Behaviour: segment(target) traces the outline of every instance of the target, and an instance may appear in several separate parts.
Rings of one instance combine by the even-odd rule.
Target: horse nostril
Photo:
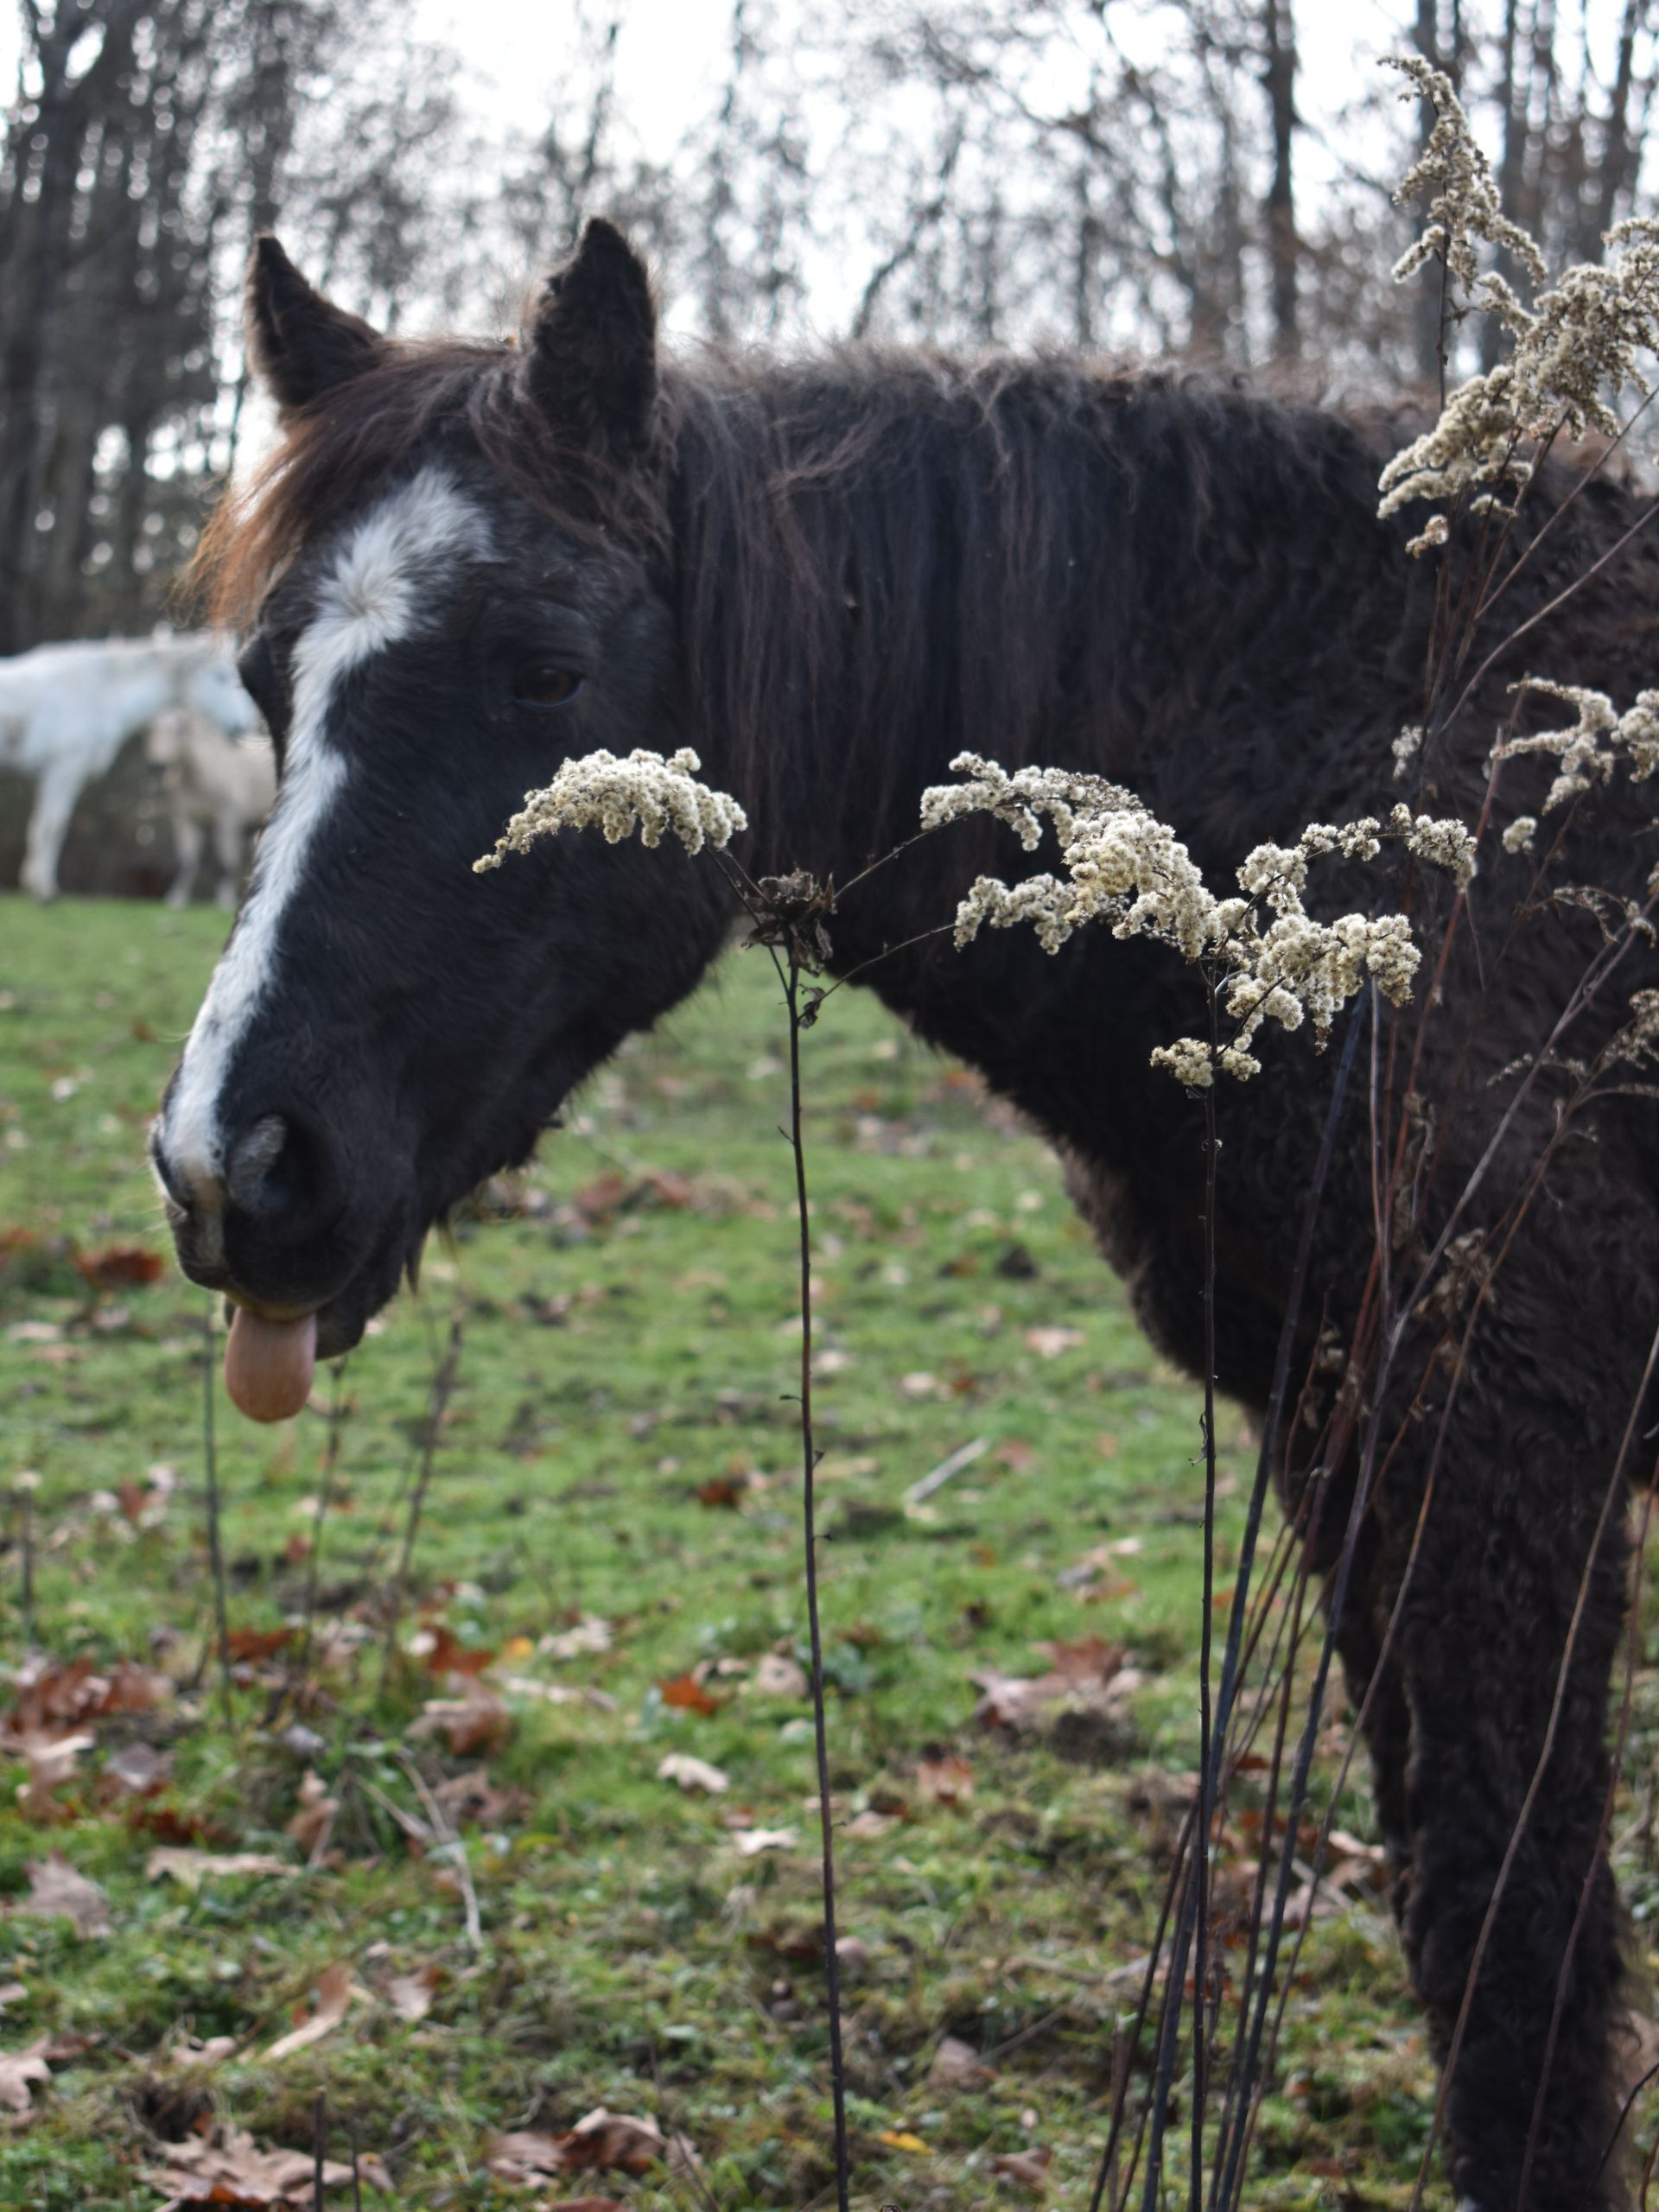
[[[256,1216],[278,1211],[289,1197],[276,1173],[289,1144],[289,1126],[281,1116],[270,1115],[255,1122],[235,1145],[227,1160],[226,1179],[227,1192],[233,1204],[245,1213]]]

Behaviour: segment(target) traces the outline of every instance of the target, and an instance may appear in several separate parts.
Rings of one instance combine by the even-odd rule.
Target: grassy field
[[[706,2188],[661,2164],[545,2179],[516,2202],[801,2208],[826,2201],[830,2114],[791,1363],[798,1355],[781,1032],[769,969],[735,957],[697,1001],[599,1077],[532,1174],[489,1196],[297,1422],[260,1432],[216,1407],[228,1612],[238,1662],[228,1722],[213,1662],[202,1409],[204,1301],[165,1266],[166,1240],[141,1160],[145,1124],[223,934],[213,912],[0,900],[1,1657],[17,1675],[0,1751],[13,1761],[0,1815],[0,2205],[152,2209],[168,2194],[150,2179],[214,2131],[305,2150],[322,2090],[332,2155],[375,2154],[403,2207],[506,2203],[503,2132],[556,2136],[598,2105],[683,2133]],[[1195,1745],[1200,1484],[1195,1393],[1149,1352],[1063,1199],[1052,1161],[958,1070],[919,1051],[867,999],[847,994],[807,1039],[823,1421],[823,1586],[857,2202],[868,2209],[1088,2202],[1116,2022],[1132,2005]],[[1433,2078],[1387,1916],[1362,1882],[1307,1942],[1249,2202],[1279,2206],[1403,2204],[1433,2106]],[[438,1366],[455,1322],[464,1332],[387,1665],[388,1607]],[[1223,1427],[1222,1568],[1230,1567],[1252,1449],[1234,1419]],[[1062,1672],[1079,1687],[1016,1728],[1020,1694],[979,1683]],[[922,1506],[906,1489],[966,1445],[983,1447]],[[723,1789],[685,1787],[659,1770],[676,1754],[717,1769]],[[308,2019],[327,2029],[289,2052],[270,2048]],[[1343,1825],[1370,1833],[1359,1793]]]

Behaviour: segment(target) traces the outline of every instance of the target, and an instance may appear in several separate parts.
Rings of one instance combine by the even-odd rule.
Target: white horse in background
[[[207,835],[211,834],[219,869],[217,903],[225,909],[234,909],[245,865],[247,839],[263,825],[276,797],[276,772],[273,747],[264,734],[237,739],[226,736],[219,723],[190,705],[168,709],[151,724],[145,741],[146,759],[162,770],[178,870],[165,900],[175,908],[188,904]]]
[[[258,728],[257,713],[238,677],[228,639],[216,633],[174,633],[143,639],[81,641],[42,645],[0,663],[0,765],[38,778],[20,881],[35,898],[48,900],[57,893],[57,865],[77,799],[86,785],[108,772],[126,741],[169,709],[189,706],[231,738]]]

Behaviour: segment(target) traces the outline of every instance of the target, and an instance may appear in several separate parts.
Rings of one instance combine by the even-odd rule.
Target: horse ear
[[[382,358],[385,342],[366,322],[327,302],[296,270],[275,237],[266,232],[256,238],[246,278],[245,317],[251,357],[256,370],[285,415],[305,407],[327,391],[365,372]]]
[[[574,256],[547,278],[535,304],[526,347],[525,372],[530,395],[556,428],[575,431],[586,447],[625,453],[641,445],[646,438],[657,390],[656,310],[646,267],[620,231],[602,218],[588,222]]]

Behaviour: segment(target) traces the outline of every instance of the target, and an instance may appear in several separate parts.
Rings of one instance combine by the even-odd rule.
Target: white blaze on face
[[[219,1113],[223,1085],[238,1046],[252,1027],[280,961],[284,919],[303,886],[316,840],[336,810],[348,776],[346,759],[329,741],[329,719],[343,681],[376,653],[414,634],[432,612],[446,564],[488,554],[488,529],[482,513],[440,468],[428,467],[392,493],[350,531],[318,590],[314,615],[295,649],[292,664],[292,712],[277,801],[259,844],[252,880],[235,931],[215,971],[191,1033],[162,1122],[162,1139],[169,1164],[201,1203],[217,1205],[227,1135]]]

